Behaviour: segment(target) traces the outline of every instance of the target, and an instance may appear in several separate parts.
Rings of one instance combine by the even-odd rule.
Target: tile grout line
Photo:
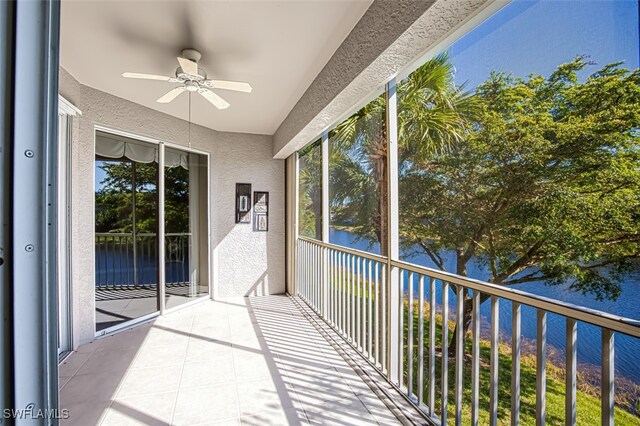
[[[225,303],[223,303],[225,308],[229,334],[229,338],[231,345],[231,358],[233,373],[233,381],[235,393],[236,409],[236,418],[238,419],[238,423],[242,425],[242,420],[240,416],[240,412],[238,390],[238,386],[236,374],[235,363],[235,357],[234,342],[232,333],[231,328],[231,321],[229,317],[229,306]]]
[[[187,341],[187,345],[182,362],[182,368],[180,373],[180,377],[178,381],[178,386],[171,415],[170,424],[173,425],[174,423],[175,413],[177,405],[184,372],[186,361],[187,356],[191,339],[192,331],[194,322],[195,314],[194,312],[191,319],[191,324],[189,328],[189,337]]]

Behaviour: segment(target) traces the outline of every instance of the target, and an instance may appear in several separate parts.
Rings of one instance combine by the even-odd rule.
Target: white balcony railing
[[[523,306],[533,307],[537,311],[535,416],[537,424],[544,424],[546,414],[547,340],[547,313],[564,316],[566,324],[565,425],[576,425],[577,363],[577,325],[579,321],[601,328],[601,422],[605,425],[614,425],[614,335],[619,332],[640,339],[640,322],[531,294],[348,248],[299,237],[297,244],[297,294],[414,404],[436,424],[448,424],[448,415],[452,412],[456,424],[478,424],[480,415],[480,370],[481,366],[480,311],[481,300],[489,298],[491,302],[488,418],[491,425],[498,425],[499,371],[499,305],[501,300],[512,302],[510,410],[511,425],[520,424],[521,400],[521,322]],[[464,333],[454,333],[456,356],[441,356],[449,352],[449,337],[451,329],[450,318],[460,330],[463,326],[464,294],[472,293],[470,389],[465,389]],[[463,397],[470,390],[470,418],[463,418]],[[449,289],[456,295],[455,313],[449,312]],[[454,363],[453,383],[450,383],[449,363]],[[449,411],[451,395],[454,410]],[[436,317],[439,302],[440,318]]]

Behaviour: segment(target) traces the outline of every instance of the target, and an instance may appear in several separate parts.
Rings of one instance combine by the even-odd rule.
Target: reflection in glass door
[[[164,204],[165,238],[165,254],[164,258],[165,274],[165,308],[170,309],[201,296],[208,294],[207,241],[208,218],[207,211],[207,157],[202,155],[166,147],[164,158],[165,167]]]
[[[96,331],[99,332],[159,311],[158,294],[158,223],[157,219],[158,199],[157,183],[158,179],[158,146],[122,138],[101,132],[96,133],[95,190],[95,278]]]

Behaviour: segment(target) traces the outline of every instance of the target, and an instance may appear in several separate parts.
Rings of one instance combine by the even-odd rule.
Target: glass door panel
[[[96,331],[101,331],[158,311],[158,267],[159,261],[157,236],[158,228],[157,214],[158,202],[157,179],[158,175],[157,146],[136,141],[122,140],[114,136],[98,133],[96,137],[95,188],[95,277]]]
[[[165,304],[167,310],[209,293],[207,261],[208,257],[207,246],[208,225],[207,204],[208,185],[207,176],[207,156],[168,148],[165,151],[165,254],[164,258],[165,276]]]

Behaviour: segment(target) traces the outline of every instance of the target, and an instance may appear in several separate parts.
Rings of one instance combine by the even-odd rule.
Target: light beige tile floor
[[[286,296],[266,296],[253,298],[237,298],[214,302],[207,301],[157,319],[153,322],[96,341],[81,347],[60,366],[61,408],[68,408],[70,416],[63,425],[203,425],[207,424],[252,425],[345,425],[398,424],[396,417],[368,390],[367,386]]]

